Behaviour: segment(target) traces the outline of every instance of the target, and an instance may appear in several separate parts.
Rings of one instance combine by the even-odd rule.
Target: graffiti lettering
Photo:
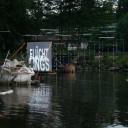
[[[39,50],[37,45],[36,48],[37,49],[29,49],[30,54],[29,59],[29,68],[31,68],[33,70],[40,71],[38,70],[43,71],[49,71],[50,70],[49,59],[46,55],[46,54],[48,50],[48,48],[42,49],[44,48],[41,49],[40,47]]]

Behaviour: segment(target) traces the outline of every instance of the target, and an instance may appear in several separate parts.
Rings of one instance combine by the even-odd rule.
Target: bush
[[[116,65],[122,68],[128,68],[128,56],[121,56],[115,60]]]

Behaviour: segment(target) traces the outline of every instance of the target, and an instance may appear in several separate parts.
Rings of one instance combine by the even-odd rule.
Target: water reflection
[[[56,84],[51,84],[50,85],[51,81],[47,81],[47,83],[44,83],[37,87],[26,86],[26,87],[21,86],[17,86],[13,87],[5,86],[4,87],[0,86],[0,90],[4,90],[13,89],[14,93],[10,95],[0,96],[0,114],[1,114],[7,117],[7,119],[0,119],[0,128],[8,128],[12,123],[12,127],[25,128],[42,128],[40,127],[49,128],[123,128],[128,127],[128,83],[125,81],[127,74],[103,72],[100,73],[96,72],[78,72],[75,74],[58,74],[57,80]]]
[[[32,115],[36,117],[37,114],[42,114],[46,115],[50,113],[51,107],[51,101],[52,92],[51,87],[44,84],[43,84],[39,87],[33,87],[29,86],[23,87],[13,87],[14,92],[13,94],[0,96],[0,107],[3,109],[0,112],[5,116],[10,118],[12,116],[24,116],[24,114],[26,113],[26,109],[28,113],[31,113],[28,120],[32,121],[31,120]],[[2,87],[1,86],[2,90],[6,90],[11,87]],[[21,113],[20,114],[20,115],[17,114]]]
[[[52,91],[50,86],[45,86],[45,84],[40,87],[38,88],[32,88],[32,95],[30,101],[28,105],[29,105],[29,111],[32,113],[43,113],[47,114],[51,109],[51,101]]]
[[[60,90],[57,92],[61,92],[59,95],[60,99],[58,99],[58,103],[61,107],[62,108],[60,109],[65,111],[60,114],[63,115],[63,123],[69,125],[66,127],[102,127],[100,128],[110,126],[112,127],[112,124],[115,124],[115,126],[122,126],[125,124],[120,121],[119,116],[119,111],[117,105],[118,97],[115,95],[121,90],[118,90],[118,83],[120,87],[121,84],[119,80],[119,84],[118,81],[120,78],[120,74],[108,73],[100,73],[102,74],[89,72],[87,73],[77,73],[76,76],[75,83],[74,85],[66,79],[60,81],[59,85],[62,84],[62,87],[58,89]],[[68,109],[66,111],[65,107],[66,108]]]
[[[74,73],[61,73],[60,76],[62,78],[72,79],[76,79],[76,74]]]
[[[1,100],[0,99],[1,104],[5,106],[18,105],[24,106],[25,105],[28,103],[31,97],[32,92],[31,91],[31,86],[27,86],[29,87],[15,87],[11,88],[13,91],[13,93],[11,94],[0,96],[0,98]],[[6,91],[10,89],[9,85],[8,87],[4,86],[6,87],[1,86],[1,91]]]

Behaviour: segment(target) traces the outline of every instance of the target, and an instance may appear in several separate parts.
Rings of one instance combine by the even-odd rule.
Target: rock
[[[107,70],[110,71],[116,71],[121,69],[118,67],[111,67]]]

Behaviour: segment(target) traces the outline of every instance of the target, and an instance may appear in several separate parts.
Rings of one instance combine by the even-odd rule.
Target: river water
[[[94,72],[77,72],[74,74],[58,74],[57,77],[53,76],[46,76],[44,83],[37,87],[33,86],[23,86],[15,85],[11,86],[5,85],[7,86],[0,85],[0,91],[6,91],[12,89],[14,93],[6,95],[0,95],[0,128],[124,128],[128,127],[128,83],[125,81],[128,77],[126,73],[100,72],[102,73]],[[2,119],[1,115],[5,115]]]

